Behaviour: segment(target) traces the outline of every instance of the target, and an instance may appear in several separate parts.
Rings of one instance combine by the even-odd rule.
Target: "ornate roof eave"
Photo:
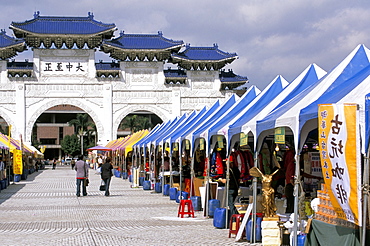
[[[236,59],[238,59],[238,56],[230,57],[218,60],[194,60],[183,58],[176,56],[172,56],[172,61],[175,63],[183,62],[192,63],[223,63],[221,62],[229,63],[233,62]],[[177,61],[178,60],[180,61]]]
[[[121,48],[111,43],[110,44],[104,43],[103,42],[102,47],[108,46],[107,47],[107,48],[116,49],[125,53],[140,52],[175,52],[179,50],[184,46],[182,45],[178,45],[166,48],[167,49],[129,49]]]
[[[11,28],[17,37],[16,32],[17,30],[17,32],[25,34],[24,37],[28,36],[29,35],[41,37],[61,37],[61,34],[50,34],[36,33],[22,30],[22,29],[13,26],[9,27]],[[96,33],[88,34],[63,34],[63,38],[66,37],[91,37],[100,36],[110,32],[112,33],[118,29],[115,27],[108,30]]]
[[[193,68],[195,70],[199,69],[203,70],[208,69],[206,70],[211,70],[212,67],[214,70],[218,70],[223,68],[226,64],[230,63],[238,57],[220,59],[222,60],[192,60],[179,58],[178,60],[173,57],[172,58],[171,62],[172,62],[183,68],[191,70],[189,69]]]
[[[117,47],[113,45],[104,44],[99,48],[105,53],[109,54],[110,56],[111,57],[115,59],[124,61],[128,58],[132,61],[136,59],[137,58],[142,61],[146,58],[149,60],[153,60],[155,56],[158,61],[163,61],[168,59],[171,57],[172,49],[169,48],[165,49],[124,49]]]
[[[0,48],[0,59],[3,60],[4,60],[17,56],[18,51],[19,52],[22,52],[27,49],[25,42],[20,42],[22,43],[15,44],[5,47]]]

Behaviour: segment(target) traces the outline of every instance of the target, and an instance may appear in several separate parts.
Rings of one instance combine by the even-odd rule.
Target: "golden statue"
[[[268,174],[263,174],[258,168],[254,167],[253,166],[250,170],[250,175],[255,176],[253,177],[258,177],[262,178],[262,202],[263,212],[265,217],[272,217],[275,215],[276,209],[274,194],[274,190],[271,186],[272,178],[279,170],[279,169],[275,170],[272,174],[266,175]]]

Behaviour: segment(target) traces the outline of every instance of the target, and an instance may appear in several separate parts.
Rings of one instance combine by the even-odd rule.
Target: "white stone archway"
[[[149,105],[135,105],[131,106],[122,108],[115,114],[113,124],[113,136],[117,136],[117,134],[118,128],[121,122],[125,117],[131,113],[133,113],[136,111],[147,111],[156,114],[162,121],[166,121],[169,120],[169,115],[165,112],[157,107]]]
[[[13,118],[8,115],[9,114],[5,112],[5,111],[0,108],[0,116],[5,120],[9,127],[10,124],[12,127],[11,131],[11,135],[15,134],[17,131],[17,129],[14,120],[13,122]]]
[[[90,115],[96,126],[98,136],[103,136],[104,134],[104,129],[101,120],[98,115],[92,108],[87,105],[85,101],[81,99],[64,98],[62,99],[54,99],[44,103],[40,105],[38,105],[37,109],[32,113],[27,121],[26,128],[26,132],[25,141],[27,142],[31,142],[31,136],[33,127],[38,117],[48,109],[52,107],[60,105],[65,104],[76,106],[80,108]]]

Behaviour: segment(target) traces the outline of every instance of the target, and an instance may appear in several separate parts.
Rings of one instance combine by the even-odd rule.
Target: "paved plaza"
[[[75,171],[68,166],[58,166],[55,171],[48,165],[45,170],[30,174],[27,179],[10,185],[7,189],[1,190],[0,197],[0,245],[75,245],[212,245],[251,245],[246,242],[236,242],[234,237],[228,239],[228,229],[217,229],[213,227],[213,220],[205,218],[202,212],[196,212],[196,218],[177,218],[178,204],[162,194],[144,190],[140,188],[130,188],[130,181],[119,178],[113,177],[111,185],[111,196],[105,197],[102,191],[99,191],[100,181],[100,175],[95,174],[95,170],[90,170],[90,183],[88,187],[88,196],[78,198],[75,193]]]

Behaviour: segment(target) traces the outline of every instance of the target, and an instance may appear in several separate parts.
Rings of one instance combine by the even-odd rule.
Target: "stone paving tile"
[[[56,245],[87,245],[92,246],[99,245],[261,245],[259,244],[250,244],[246,241],[236,242],[234,238],[228,238],[228,229],[217,229],[213,227],[213,220],[205,218],[202,212],[196,212],[196,218],[177,218],[178,204],[167,196],[151,191],[145,191],[141,188],[130,188],[130,182],[113,176],[111,186],[111,196],[107,197],[98,189],[100,185],[100,176],[95,174],[94,170],[90,170],[90,184],[88,188],[88,197],[75,197],[75,171],[66,166],[52,170],[49,166],[45,169],[29,175],[27,179],[11,184],[7,189],[0,191],[0,245],[23,245],[27,246]]]

